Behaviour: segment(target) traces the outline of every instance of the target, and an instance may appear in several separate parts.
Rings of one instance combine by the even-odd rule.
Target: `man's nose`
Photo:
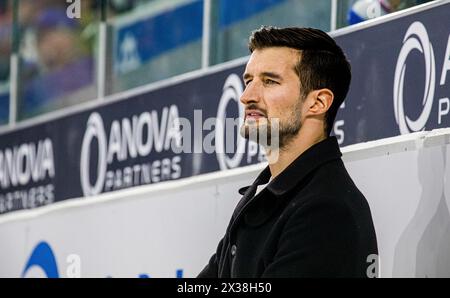
[[[245,105],[247,105],[251,103],[256,103],[260,101],[261,100],[261,96],[260,89],[258,86],[257,82],[251,82],[251,83],[247,85],[242,94],[240,98],[240,102]]]

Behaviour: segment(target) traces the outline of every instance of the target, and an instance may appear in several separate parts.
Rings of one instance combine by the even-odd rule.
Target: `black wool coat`
[[[198,276],[202,278],[219,277],[366,277],[373,256],[378,254],[376,236],[369,206],[365,198],[355,185],[344,166],[336,137],[329,137],[306,150],[281,173],[255,196],[257,185],[268,183],[271,175],[268,167],[261,173],[252,185],[238,190],[243,196],[234,211],[224,237],[220,240],[216,252]]]

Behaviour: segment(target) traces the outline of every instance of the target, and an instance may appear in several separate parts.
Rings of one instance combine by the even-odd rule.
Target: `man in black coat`
[[[377,242],[369,206],[365,198],[355,185],[344,167],[336,137],[329,137],[336,114],[348,91],[351,77],[350,66],[341,48],[324,31],[308,28],[283,28],[263,27],[252,33],[249,43],[251,55],[243,76],[246,87],[240,99],[246,111],[241,133],[245,137],[261,143],[265,147],[269,164],[252,185],[240,190],[243,197],[236,208],[223,238],[219,243],[217,251],[197,277],[373,277],[377,272]]]

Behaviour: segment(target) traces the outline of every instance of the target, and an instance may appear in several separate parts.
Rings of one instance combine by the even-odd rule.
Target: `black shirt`
[[[374,253],[378,255],[376,237],[369,206],[365,198],[355,185],[347,172],[341,159],[341,153],[335,137],[329,137],[306,150],[260,192],[255,196],[257,185],[268,183],[271,176],[269,166],[263,170],[252,185],[239,190],[243,195],[234,212],[225,234],[219,244],[216,252],[198,277],[367,277],[367,271]]]

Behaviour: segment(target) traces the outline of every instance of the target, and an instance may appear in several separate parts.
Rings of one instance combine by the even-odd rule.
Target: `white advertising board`
[[[207,262],[224,233],[232,212],[240,197],[237,191],[240,187],[250,184],[265,164],[251,166],[152,185],[103,194],[88,200],[81,198],[62,202],[32,210],[18,211],[0,217],[0,277],[34,277],[38,276],[69,277],[195,277]],[[423,132],[345,147],[342,149],[346,166],[354,180],[369,202],[372,212],[377,235],[380,257],[380,277],[450,277],[450,187],[447,182],[450,176],[450,129]]]

